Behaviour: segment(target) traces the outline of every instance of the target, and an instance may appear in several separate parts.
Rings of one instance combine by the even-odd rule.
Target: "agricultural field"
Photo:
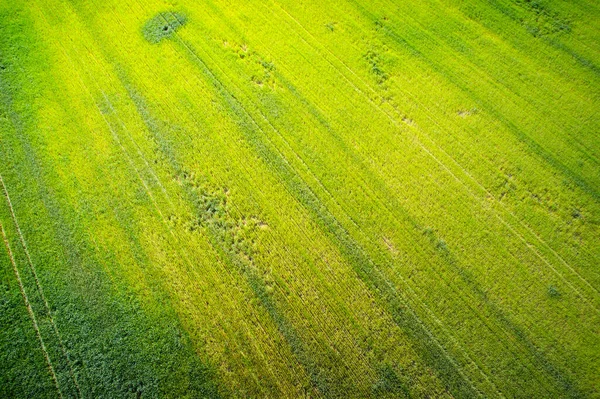
[[[26,0],[0,0],[0,398],[600,398],[600,2],[589,0]]]

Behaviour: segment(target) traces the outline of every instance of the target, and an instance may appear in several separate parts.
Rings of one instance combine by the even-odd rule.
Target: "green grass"
[[[324,397],[328,398],[433,397],[600,397],[600,244],[600,160],[599,121],[600,9],[595,2],[546,0],[434,1],[357,0],[317,2],[277,1],[88,2],[56,0],[10,1],[0,4],[0,223],[2,227],[0,317],[0,397]]]

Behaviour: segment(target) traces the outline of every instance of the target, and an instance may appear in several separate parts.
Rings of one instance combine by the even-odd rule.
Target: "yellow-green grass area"
[[[600,398],[600,5],[592,1],[466,0],[225,1],[7,0],[0,2],[0,279],[0,398],[53,397],[428,398]]]

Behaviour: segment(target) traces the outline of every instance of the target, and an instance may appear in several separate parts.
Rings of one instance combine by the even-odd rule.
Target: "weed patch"
[[[177,30],[184,26],[187,22],[187,18],[185,14],[178,12],[161,12],[146,22],[142,29],[143,36],[149,43],[158,43],[165,39],[169,38],[174,35]]]

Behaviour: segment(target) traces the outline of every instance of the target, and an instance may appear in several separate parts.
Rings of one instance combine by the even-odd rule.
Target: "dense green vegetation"
[[[600,5],[588,0],[266,1],[126,1],[11,0],[0,2],[0,322],[0,398],[236,397],[415,398],[427,397],[600,398],[600,215]]]

